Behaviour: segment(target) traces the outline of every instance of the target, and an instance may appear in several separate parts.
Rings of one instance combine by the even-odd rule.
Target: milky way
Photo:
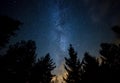
[[[66,11],[65,12],[66,8],[63,8],[61,7],[64,2],[64,0],[56,0],[56,2],[54,2],[52,16],[51,20],[52,18],[52,24],[53,22],[54,31],[57,33],[52,36],[57,38],[55,39],[58,40],[59,44],[60,47],[62,51],[65,51],[66,47],[66,46],[68,39],[67,35],[65,34],[66,32],[64,28],[66,27],[64,27],[65,23],[65,19],[64,21],[65,17]]]
[[[120,0],[0,0],[0,14],[7,15],[15,19],[16,19],[20,20],[23,24],[24,25],[20,26],[20,30],[18,31],[16,36],[10,40],[11,44],[18,42],[16,41],[25,40],[34,40],[36,43],[37,48],[36,53],[38,57],[44,56],[44,55],[48,53],[48,51],[56,64],[58,68],[63,61],[64,63],[64,56],[68,57],[68,50],[69,44],[72,44],[76,51],[77,51],[79,59],[80,57],[81,59],[86,51],[90,52],[90,54],[95,56],[100,54],[99,53],[99,47],[100,43],[105,42],[111,42],[114,38],[113,32],[111,31],[111,27],[114,25],[120,25],[120,10],[119,12],[120,6]]]
[[[66,23],[67,23],[65,18],[67,17],[66,13],[67,14],[68,7],[66,6],[65,8],[64,4],[64,0],[57,0],[53,2],[53,6],[51,8],[51,12],[50,10],[51,16],[51,21],[53,29],[52,30],[50,34],[52,34],[51,37],[52,35],[52,40],[57,42],[57,44],[59,48],[59,50],[63,51],[61,52],[63,53],[67,50],[68,46],[69,36],[67,30],[69,28],[67,25],[65,28]],[[60,62],[62,61],[57,59],[61,59],[61,55],[62,57],[64,56],[59,54],[58,52],[58,54],[56,53],[57,54],[53,57],[57,60],[57,63],[62,63]]]

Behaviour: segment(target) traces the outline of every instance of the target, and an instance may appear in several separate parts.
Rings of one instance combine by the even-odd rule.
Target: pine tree
[[[65,66],[64,66],[67,72],[67,78],[64,78],[65,82],[68,83],[79,83],[81,79],[80,78],[80,69],[81,65],[79,59],[77,57],[77,53],[75,52],[73,46],[72,48],[72,44],[71,46],[70,44],[69,53],[70,58],[66,58],[65,56]]]
[[[51,59],[49,54],[46,55],[46,56],[39,59],[38,60],[38,61],[34,66],[32,70],[31,76],[30,83],[50,83],[54,75],[53,76],[51,72],[55,67],[55,62],[54,64],[52,59]]]
[[[84,57],[81,64],[82,64],[82,68],[81,75],[82,73],[81,77],[82,81],[85,81],[86,80],[90,82],[95,82],[96,80],[96,83],[99,78],[99,72],[98,68],[99,70],[99,65],[95,57],[93,57],[87,53],[85,53]]]
[[[105,63],[101,64],[101,66],[100,66],[102,70],[100,71],[104,71],[101,73],[101,76],[103,76],[107,79],[105,80],[119,80],[120,78],[120,45],[116,46],[118,45],[106,43],[102,43],[101,45],[101,49],[100,52],[101,56],[105,58],[105,62],[104,60]]]
[[[7,52],[3,57],[2,55],[2,63],[0,65],[1,66],[0,73],[0,80],[4,80],[8,81],[12,83],[16,82],[17,83],[25,83],[28,79],[30,71],[30,68],[31,70],[33,63],[34,65],[36,54],[35,56],[36,45],[35,47],[35,42],[31,40],[27,41],[26,43],[26,41],[22,41],[10,46]]]

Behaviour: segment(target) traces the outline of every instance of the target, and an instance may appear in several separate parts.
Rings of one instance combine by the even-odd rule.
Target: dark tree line
[[[26,41],[23,40],[12,45],[10,45],[8,49],[4,55],[0,53],[0,83],[8,83],[6,82],[15,83],[51,83],[51,79],[55,76],[50,72],[55,69],[55,64],[51,58],[49,52],[46,56],[38,58],[37,57],[36,50],[36,46],[34,41],[30,40]],[[67,73],[66,76],[68,77],[64,78],[63,76],[64,81],[67,83],[78,83],[86,81],[92,82],[96,82],[100,81],[104,82],[105,81],[116,81],[120,82],[120,45],[117,45],[109,43],[103,43],[100,45],[101,49],[100,52],[99,50],[100,56],[96,57],[94,57],[88,53],[87,52],[84,54],[84,58],[80,61],[80,60],[77,53],[71,45],[70,46],[68,50],[69,54],[69,57],[65,57],[65,63],[64,67]],[[10,37],[15,35],[15,31],[19,29],[19,24],[20,26],[21,22],[5,16],[0,16],[0,50],[4,47],[9,43]],[[116,26],[111,29],[117,34],[118,37],[120,34],[120,27]]]
[[[49,54],[48,54],[44,57],[41,58],[36,61],[36,56],[35,51],[36,47],[35,46],[35,42],[31,40],[27,41],[23,41],[19,42],[14,45],[10,46],[6,54],[5,55],[0,57],[0,80],[7,82],[16,83],[27,83],[25,82],[34,83],[50,83],[51,80],[54,75],[51,74],[51,71],[55,68],[55,64],[54,64],[52,59],[51,59]]]
[[[13,83],[50,83],[54,75],[50,72],[55,68],[55,64],[51,58],[49,54],[48,54],[44,57],[42,57],[38,59],[36,57],[36,52],[35,54],[36,48],[36,46],[34,41],[30,40],[28,41],[22,41],[15,43],[17,44],[11,45],[10,45],[7,51],[4,55],[0,53],[0,83],[8,83],[6,82]],[[0,16],[0,49],[1,47],[0,51],[9,41],[10,37],[15,35],[15,31],[19,29],[19,25],[22,24],[18,21],[6,16]]]
[[[94,57],[89,54],[90,53],[86,53],[85,52],[84,57],[80,63],[79,59],[77,57],[77,52],[76,54],[73,48],[73,46],[72,48],[70,44],[69,53],[69,57],[71,58],[66,58],[65,56],[65,68],[67,72],[67,76],[66,80],[65,78],[63,79],[67,82],[65,83],[78,83],[86,81],[92,82],[96,82],[97,83],[99,81],[116,81],[116,80],[120,82],[120,45],[118,46],[114,44],[104,43],[102,43],[101,46],[100,54],[102,54],[98,57]]]

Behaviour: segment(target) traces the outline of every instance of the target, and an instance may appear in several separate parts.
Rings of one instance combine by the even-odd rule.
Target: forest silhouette
[[[43,57],[37,58],[36,51],[36,46],[35,41],[31,40],[25,41],[26,40],[22,40],[12,45],[10,45],[8,49],[5,53],[5,54],[0,53],[0,83],[8,83],[6,82],[13,83],[51,83],[51,81],[52,79],[55,75],[52,74],[52,72],[55,68],[55,61],[54,63],[52,58],[51,58],[49,53],[47,54]],[[64,78],[63,76],[64,81],[67,83],[80,83],[86,81],[98,83],[96,82],[100,81],[102,82],[107,81],[105,82],[114,81],[118,81],[118,83],[120,82],[120,45],[116,45],[112,43],[101,43],[100,46],[101,48],[99,52],[100,55],[95,57],[86,52],[84,55],[85,56],[81,59],[78,58],[78,54],[77,53],[74,49],[74,47],[70,44],[68,51],[69,57],[65,57],[64,59],[65,59],[64,69],[65,69],[67,73],[66,76],[68,77]],[[0,16],[0,50],[4,49],[9,42],[10,38],[16,34],[16,30],[19,30],[19,26],[23,23],[19,22],[21,21],[15,20],[7,16]],[[119,26],[115,26],[111,29],[119,36],[120,34],[120,28]],[[52,82],[52,83],[56,83],[57,82]]]

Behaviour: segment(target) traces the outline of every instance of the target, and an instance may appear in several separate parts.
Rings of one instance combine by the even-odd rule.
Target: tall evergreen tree
[[[100,67],[103,69],[101,70],[105,72],[101,73],[102,75],[100,76],[107,76],[105,77],[107,81],[108,80],[119,80],[120,78],[120,45],[116,46],[118,45],[106,43],[102,43],[101,46],[101,52],[100,50],[101,57],[102,55],[105,59],[105,63],[103,65],[102,63]]]
[[[77,57],[77,53],[75,52],[73,47],[71,46],[73,45],[70,45],[69,50],[69,58],[66,58],[65,56],[65,68],[67,72],[67,78],[64,78],[65,82],[68,83],[79,83],[81,79],[80,78],[81,74],[80,76],[80,69],[81,65],[79,59]]]
[[[46,56],[39,59],[38,60],[38,61],[34,66],[32,70],[30,81],[30,83],[50,83],[52,78],[53,78],[54,75],[50,72],[55,68],[55,64],[52,59],[51,59],[49,54],[46,55]]]
[[[87,53],[85,53],[84,57],[81,64],[82,64],[82,65],[81,69],[82,67],[81,72],[82,75],[81,76],[82,81],[85,81],[86,80],[90,82],[94,82],[99,80],[99,74],[98,70],[99,68],[99,64],[96,59],[97,58],[93,57]]]
[[[1,62],[0,67],[1,65],[0,70],[0,80],[4,80],[4,81],[6,80],[7,82],[7,80],[12,83],[25,83],[28,79],[29,74],[33,64],[34,64],[36,55],[35,54],[35,48],[36,50],[35,42],[31,40],[27,41],[26,43],[26,41],[22,41],[10,46],[7,52],[3,57],[2,55],[2,61],[1,59],[2,64]]]

